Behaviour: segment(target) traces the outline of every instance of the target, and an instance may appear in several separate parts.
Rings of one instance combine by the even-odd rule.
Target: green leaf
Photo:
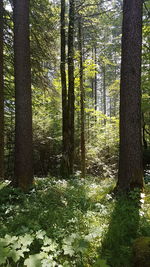
[[[94,267],[109,267],[109,265],[107,265],[106,260],[102,259],[98,259],[94,265]]]
[[[46,259],[42,260],[42,267],[53,267],[58,266],[58,267],[60,266],[56,263],[57,262],[53,260],[48,258],[49,259]]]
[[[64,245],[63,244],[62,248],[64,251],[64,255],[68,255],[73,256],[75,252],[72,246]]]
[[[5,241],[7,245],[10,244],[12,244],[17,241],[18,237],[16,236],[11,236],[7,234],[6,234],[4,238]]]
[[[40,259],[41,258],[39,254],[34,254],[36,255],[30,255],[29,258],[26,259],[24,263],[25,266],[30,267],[42,267],[42,265]]]
[[[19,243],[25,247],[30,246],[34,239],[30,234],[25,234],[24,236],[20,236],[18,242]]]
[[[44,239],[44,238],[46,234],[46,233],[47,232],[40,230],[36,232],[36,238],[40,239]]]
[[[6,263],[6,259],[7,261],[8,254],[10,250],[9,248],[6,248],[2,246],[1,245],[0,243],[0,264],[2,264]]]
[[[77,251],[84,252],[86,249],[87,251],[87,249],[89,246],[89,242],[87,240],[82,239],[78,241],[80,242],[79,243],[78,246]]]
[[[13,260],[15,263],[22,257],[24,257],[24,254],[22,250],[11,250],[8,256],[13,259]]]

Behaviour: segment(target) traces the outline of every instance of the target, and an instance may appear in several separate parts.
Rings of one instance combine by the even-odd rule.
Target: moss
[[[133,266],[144,267],[149,267],[150,265],[150,237],[139,237],[141,238],[137,238],[133,243]]]

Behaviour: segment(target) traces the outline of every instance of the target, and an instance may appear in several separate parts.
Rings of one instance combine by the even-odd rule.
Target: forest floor
[[[150,236],[150,183],[145,186],[145,193],[139,194],[138,190],[125,197],[114,198],[111,192],[115,185],[115,181],[112,179],[101,180],[97,178],[90,177],[85,179],[60,180],[57,178],[37,178],[33,188],[28,194],[24,194],[18,190],[12,188],[6,183],[0,183],[0,266],[20,267],[25,266],[30,267],[51,267],[55,266],[72,267],[87,267],[91,266],[104,267],[108,266],[119,267],[128,267],[132,266],[132,243],[137,237],[144,236]]]

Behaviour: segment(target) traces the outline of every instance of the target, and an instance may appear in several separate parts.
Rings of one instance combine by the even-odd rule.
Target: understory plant
[[[100,179],[92,177],[81,179],[75,177],[71,180],[60,180],[56,178],[35,179],[35,183],[33,188],[28,194],[24,194],[20,191],[4,183],[0,185],[0,193],[1,193],[0,206],[0,266],[23,267],[23,266],[42,267],[59,266],[70,267],[77,266],[84,267],[95,266],[100,266],[104,267],[109,266],[131,266],[132,258],[132,242],[136,237],[144,235],[150,235],[150,226],[149,228],[150,215],[148,209],[150,205],[150,188],[148,183],[146,190],[146,195],[139,196],[138,192],[133,192],[129,198],[124,197],[120,198],[114,198],[112,191],[116,182],[111,178]]]

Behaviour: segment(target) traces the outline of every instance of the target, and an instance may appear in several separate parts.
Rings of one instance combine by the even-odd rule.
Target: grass
[[[110,193],[116,182],[112,179],[99,180],[91,177],[86,179],[73,179],[69,181],[56,179],[57,178],[35,179],[35,184],[33,189],[26,195],[18,190],[14,189],[9,186],[0,185],[0,262],[0,266],[20,267],[24,266],[47,267],[55,266],[74,267],[72,266],[82,267],[99,266],[104,267],[108,266],[117,267],[128,267],[132,266],[132,246],[133,240],[139,236],[150,236],[150,185],[146,184],[145,197],[139,198],[139,193],[135,191],[128,197],[121,197],[114,199]]]

